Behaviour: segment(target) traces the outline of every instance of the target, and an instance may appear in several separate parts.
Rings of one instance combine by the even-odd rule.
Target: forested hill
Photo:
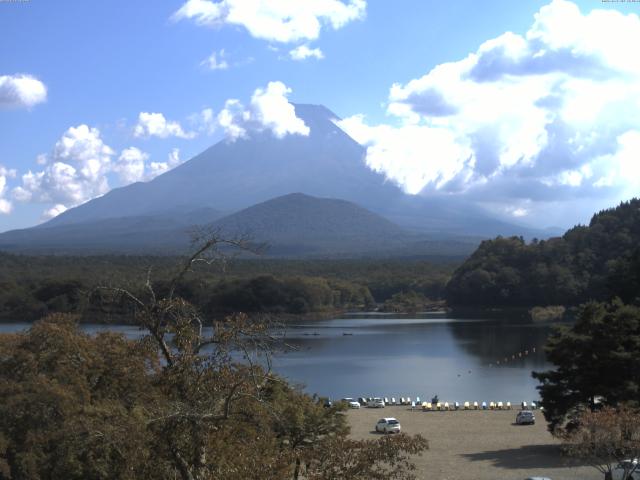
[[[577,226],[569,230],[561,237],[527,243],[521,237],[499,238],[483,242],[468,260],[456,270],[447,286],[446,295],[448,304],[460,306],[523,306],[546,305],[574,305],[590,300],[606,300],[616,296],[627,302],[638,302],[640,297],[640,199],[635,198],[614,208],[602,211],[593,216],[588,226]]]

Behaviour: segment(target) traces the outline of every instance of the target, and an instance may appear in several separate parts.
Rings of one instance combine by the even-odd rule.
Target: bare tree
[[[246,408],[234,409],[236,402],[243,399],[262,403],[262,391],[267,381],[272,379],[270,353],[276,340],[271,334],[270,324],[265,319],[255,320],[244,314],[235,314],[218,321],[207,322],[193,305],[178,296],[175,289],[198,264],[226,263],[230,254],[238,251],[257,253],[262,246],[252,245],[247,237],[223,238],[219,231],[200,230],[193,237],[194,251],[184,260],[170,280],[167,292],[160,296],[153,287],[151,269],[148,270],[142,295],[125,288],[103,286],[98,289],[133,304],[135,322],[147,331],[147,339],[156,345],[161,355],[164,366],[161,381],[169,402],[158,406],[158,410],[149,421],[149,427],[158,431],[165,444],[161,445],[174,461],[178,472],[184,480],[210,479],[215,468],[215,459],[208,457],[209,436],[236,414],[246,414]]]
[[[133,304],[135,321],[147,332],[144,340],[155,346],[162,364],[156,380],[162,393],[152,412],[147,412],[146,428],[150,431],[154,452],[171,463],[177,475],[184,480],[236,479],[255,478],[267,479],[296,478],[325,478],[323,472],[333,471],[327,478],[413,479],[414,466],[408,458],[427,449],[427,442],[421,437],[400,436],[393,440],[361,442],[347,439],[348,429],[345,416],[336,408],[326,409],[316,399],[295,390],[271,372],[271,352],[279,341],[272,334],[274,324],[263,317],[253,319],[241,312],[216,321],[205,320],[195,307],[179,296],[179,285],[197,265],[219,263],[224,265],[233,251],[258,252],[263,246],[251,244],[246,236],[227,240],[217,231],[201,232],[195,237],[193,253],[185,258],[160,295],[154,288],[149,270],[140,294],[121,287],[99,287],[102,291]],[[351,456],[340,453],[343,448],[348,449]],[[222,455],[231,445],[234,451]],[[251,465],[261,467],[258,472]]]

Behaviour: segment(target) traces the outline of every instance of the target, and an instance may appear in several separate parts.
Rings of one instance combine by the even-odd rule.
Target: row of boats
[[[466,401],[461,404],[460,402],[441,402],[436,395],[430,402],[426,401],[421,401],[420,397],[416,397],[413,401],[411,397],[400,397],[397,401],[395,397],[387,398],[375,397],[371,398],[361,397],[356,401],[351,398],[342,399],[352,408],[357,408],[364,406],[374,408],[382,408],[387,405],[390,406],[409,406],[413,409],[420,408],[425,411],[473,410],[511,410],[514,408],[511,402],[493,401],[488,402]],[[521,410],[531,410],[542,409],[536,401],[522,401],[519,406]]]

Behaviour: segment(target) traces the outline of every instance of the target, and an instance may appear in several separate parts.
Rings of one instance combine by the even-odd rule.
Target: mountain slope
[[[173,210],[164,214],[148,215],[100,219],[70,224],[56,225],[41,225],[34,228],[10,231],[0,234],[0,249],[5,251],[47,254],[72,254],[109,253],[113,252],[130,253],[170,254],[185,248],[189,240],[188,232],[194,225],[211,223],[223,215],[212,209],[198,209],[193,211],[177,213]]]
[[[231,142],[223,140],[176,168],[146,183],[137,183],[113,190],[103,196],[72,209],[37,227],[0,234],[0,248],[15,250],[43,249],[48,252],[57,253],[83,248],[115,252],[149,250],[170,251],[184,245],[184,228],[199,223],[208,223],[222,216],[220,212],[231,213],[295,192],[317,197],[338,199],[354,203],[383,217],[411,232],[427,235],[439,245],[456,237],[463,237],[461,244],[469,245],[468,237],[490,237],[498,234],[546,237],[545,233],[510,224],[490,217],[485,211],[467,202],[448,196],[428,198],[406,194],[382,174],[373,171],[365,164],[365,149],[334,124],[336,116],[325,107],[312,105],[295,105],[296,113],[310,128],[309,136],[291,135],[278,139],[266,132],[252,133],[246,138]],[[308,224],[311,234],[298,231],[290,238],[268,235],[280,244],[298,248],[305,242],[314,244],[313,251],[326,251],[331,241],[320,247],[321,232],[313,230],[313,224]],[[423,240],[418,249],[421,254],[435,245]],[[327,217],[320,224],[333,228]],[[250,223],[255,226],[259,216],[255,213]],[[363,243],[373,247],[371,239]],[[412,254],[403,248],[403,254]]]
[[[170,254],[184,252],[190,245],[190,232],[201,225],[218,232],[227,238],[245,234],[252,242],[268,244],[266,255],[291,257],[314,256],[332,257],[345,256],[411,256],[415,257],[431,255],[460,256],[469,254],[480,240],[471,238],[454,241],[408,232],[381,216],[350,202],[334,199],[319,198],[298,193],[283,196],[260,203],[220,219],[218,212],[200,209],[181,216],[171,215],[154,215],[106,219],[9,232],[0,235],[0,249],[13,252],[42,253],[91,254],[113,252],[142,254]]]
[[[335,198],[353,202],[382,215],[400,225],[422,232],[456,235],[476,235],[487,236],[512,234],[544,237],[544,233],[494,219],[478,206],[448,196],[429,198],[405,194],[401,189],[382,174],[373,171],[365,164],[365,149],[334,124],[338,117],[323,106],[296,104],[296,114],[311,128],[308,136],[290,135],[278,140],[268,133],[252,133],[246,138],[231,142],[223,140],[176,168],[146,183],[138,183],[113,190],[101,197],[69,210],[48,222],[45,226],[54,226],[115,217],[156,215],[171,210],[191,211],[198,208],[209,207],[219,211],[234,212],[269,199],[295,192],[326,198]]]
[[[626,302],[640,301],[640,199],[633,199],[614,208],[602,211],[593,216],[588,226],[577,226],[569,230],[561,237],[527,244],[520,238],[499,238],[484,242],[462,266],[458,268],[447,286],[447,301],[453,305],[512,306],[557,305],[574,305],[590,300],[605,300],[618,296]]]
[[[213,226],[230,235],[245,233],[257,241],[266,242],[270,245],[270,254],[286,253],[293,250],[299,253],[327,253],[366,252],[390,250],[405,245],[415,237],[388,220],[353,203],[335,199],[322,199],[298,193],[279,197],[253,206],[214,222]]]
[[[338,118],[324,107],[308,105],[296,105],[296,113],[310,128],[310,136],[290,135],[278,140],[268,133],[251,133],[249,137],[231,142],[223,140],[176,168],[146,183],[138,183],[114,190],[103,196],[66,212],[51,220],[48,225],[59,225],[116,216],[146,215],[182,206],[185,211],[203,207],[211,207],[221,211],[233,212],[272,198],[294,192],[303,192],[310,195],[349,200],[367,207],[380,206],[402,196],[403,192],[396,186],[386,181],[384,176],[371,171],[364,163],[364,149],[335,125],[332,120]]]

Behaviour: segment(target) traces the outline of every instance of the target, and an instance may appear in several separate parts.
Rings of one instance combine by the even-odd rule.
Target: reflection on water
[[[360,316],[317,322],[294,322],[289,324],[286,333],[286,341],[298,350],[277,355],[274,361],[275,370],[291,380],[306,385],[307,391],[337,398],[345,396],[405,396],[429,398],[437,393],[442,400],[463,401],[529,401],[538,397],[531,371],[545,369],[551,367],[545,361],[542,349],[550,329],[548,325],[480,319],[456,320],[437,314],[410,318],[382,316],[364,318]]]
[[[444,401],[529,401],[538,397],[531,371],[551,368],[545,361],[542,348],[550,331],[549,325],[524,322],[518,319],[453,319],[441,314],[427,314],[414,317],[360,314],[332,320],[288,322],[284,333],[285,342],[296,349],[274,355],[274,370],[295,383],[304,384],[306,391],[333,398],[366,396],[405,396],[429,398],[436,394]],[[142,332],[135,326],[86,324],[81,327],[91,333],[107,330],[123,333],[129,338],[138,338]],[[28,323],[0,324],[0,333],[23,330],[29,327]]]

